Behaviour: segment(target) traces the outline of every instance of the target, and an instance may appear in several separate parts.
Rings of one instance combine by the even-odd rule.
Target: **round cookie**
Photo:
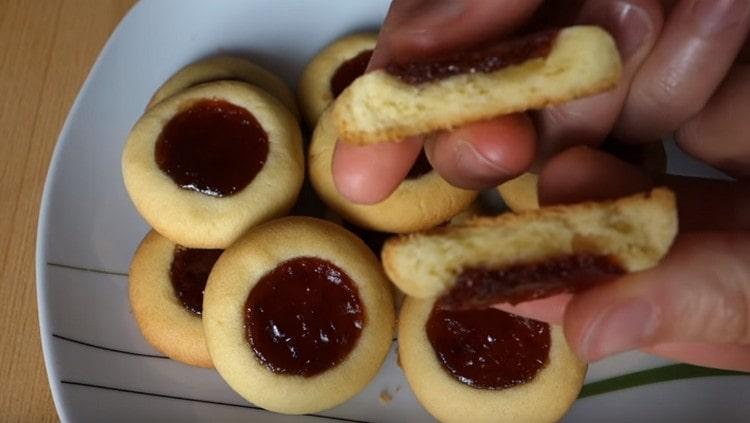
[[[221,250],[191,250],[180,247],[152,230],[145,237],[136,251],[131,264],[129,274],[129,296],[133,315],[143,335],[150,344],[170,358],[190,365],[208,368],[213,367],[206,344],[201,318],[202,288],[205,284],[212,266],[221,253]]]
[[[240,81],[255,85],[266,91],[284,104],[295,116],[299,114],[293,93],[280,78],[263,68],[245,59],[232,56],[217,56],[198,61],[182,68],[161,85],[153,95],[146,108],[148,110],[156,104],[186,89],[205,83],[226,80]]]
[[[534,322],[537,326],[543,325],[549,327],[549,350],[546,364],[535,373],[530,373],[531,379],[524,383],[505,383],[510,387],[487,389],[469,378],[459,382],[460,373],[455,376],[450,373],[439,357],[428,334],[427,326],[436,300],[423,300],[407,297],[399,315],[398,337],[400,362],[409,384],[419,401],[434,417],[443,422],[496,422],[500,421],[517,422],[557,422],[575,401],[584,380],[587,366],[578,359],[568,345],[560,327]],[[485,365],[484,372],[497,369],[487,361],[480,361],[476,366]],[[519,348],[529,348],[533,344],[522,338],[514,342],[524,343]],[[481,312],[503,314],[500,310],[489,309]],[[497,372],[506,379],[511,376],[502,374],[507,371],[504,367]],[[461,326],[465,333],[477,328],[469,326]],[[460,352],[466,354],[469,347],[464,345]]]
[[[210,354],[219,373],[232,388],[247,400],[271,411],[293,414],[311,413],[336,406],[358,393],[377,373],[390,348],[395,321],[394,304],[387,280],[377,259],[363,242],[349,232],[330,222],[306,217],[288,217],[269,222],[254,228],[224,252],[212,271],[205,293],[203,322]]]
[[[640,167],[652,174],[661,174],[666,171],[667,161],[665,149],[661,142],[656,142],[645,144],[625,144],[616,142],[612,139],[607,139],[599,148],[627,162]],[[539,209],[538,192],[538,175],[528,172],[504,183],[497,187],[498,192],[507,206],[514,212]]]
[[[355,79],[364,73],[377,40],[377,33],[361,33],[347,36],[339,39],[330,44],[314,56],[305,68],[299,82],[299,99],[303,113],[311,128],[315,126],[321,114],[346,87]]]
[[[225,248],[251,226],[284,214],[291,208],[301,188],[304,176],[304,160],[300,130],[296,120],[284,106],[263,90],[242,82],[222,81],[195,86],[161,102],[145,113],[134,126],[126,142],[122,158],[122,169],[125,185],[132,201],[145,220],[161,234],[181,245],[193,248]]]
[[[440,177],[438,173],[432,170],[424,157],[422,168],[418,165],[412,169],[413,178],[408,178],[386,199],[379,203],[371,205],[355,204],[341,195],[336,188],[332,176],[331,165],[337,134],[331,118],[330,110],[326,110],[321,117],[315,130],[308,154],[310,179],[315,190],[324,202],[346,220],[365,228],[383,232],[399,233],[410,232],[427,229],[445,222],[462,211],[477,197],[478,193],[454,187]]]

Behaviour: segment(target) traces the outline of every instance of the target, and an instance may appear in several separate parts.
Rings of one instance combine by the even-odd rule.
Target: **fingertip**
[[[426,148],[432,164],[445,180],[456,186],[467,189],[481,189],[495,186],[520,174],[532,164],[536,149],[536,133],[530,118],[524,114],[513,114],[489,120],[471,123],[450,132],[442,133],[427,143]]]
[[[545,298],[525,302],[514,305],[506,303],[494,305],[494,308],[516,315],[556,325],[562,324],[566,307],[568,303],[572,298],[572,294],[564,293]]]
[[[337,141],[332,160],[332,171],[334,184],[341,195],[354,203],[365,204],[373,204],[383,201],[395,190],[404,178],[420,151],[422,146],[421,139],[414,138],[396,143],[388,143],[360,146]]]

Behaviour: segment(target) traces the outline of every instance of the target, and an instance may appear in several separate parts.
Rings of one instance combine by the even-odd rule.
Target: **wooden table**
[[[42,355],[37,314],[34,263],[36,233],[39,205],[49,161],[61,127],[75,97],[98,53],[117,24],[136,0],[50,0],[38,1],[0,0],[0,199],[0,298],[6,301],[0,309],[0,420],[37,422],[58,420],[51,397]]]

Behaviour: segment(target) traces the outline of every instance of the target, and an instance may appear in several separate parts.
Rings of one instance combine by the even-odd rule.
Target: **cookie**
[[[376,375],[391,346],[395,317],[393,300],[387,280],[377,259],[364,243],[349,232],[331,222],[305,217],[288,217],[269,222],[252,229],[225,252],[214,267],[205,291],[203,320],[209,351],[218,372],[233,389],[250,402],[272,411],[293,414],[311,413],[334,407],[355,395]]]
[[[263,68],[245,59],[232,56],[217,56],[198,61],[182,68],[159,87],[147,105],[147,110],[159,102],[189,88],[205,83],[224,80],[241,81],[254,85],[264,90],[276,98],[296,116],[299,114],[293,93],[279,77]]]
[[[666,171],[667,163],[666,153],[663,144],[659,142],[644,144],[626,144],[616,142],[609,138],[600,146],[601,150],[607,152],[652,174],[662,174]],[[535,209],[539,208],[538,191],[538,175],[528,172],[500,185],[497,189],[504,202],[511,210],[516,212]]]
[[[440,130],[448,130],[464,124],[559,103],[594,94],[613,88],[619,79],[621,71],[620,57],[612,37],[601,28],[589,26],[576,26],[526,36],[473,52],[464,52],[428,62],[414,63],[392,63],[383,69],[369,72],[352,83],[339,97],[333,107],[336,126],[343,140],[357,145],[400,140],[408,137]]]
[[[345,88],[349,86],[355,79],[363,74],[368,64],[377,40],[377,33],[361,33],[347,36],[339,39],[327,46],[314,56],[305,68],[299,82],[299,101],[304,115],[310,127],[314,128],[321,114]]]
[[[304,161],[300,129],[294,116],[278,101],[263,90],[242,82],[222,81],[195,86],[159,103],[145,113],[134,126],[126,142],[122,158],[122,170],[126,189],[135,206],[147,222],[160,233],[178,244],[193,248],[225,248],[251,226],[284,214],[293,206],[304,177]]]
[[[399,352],[400,362],[412,391],[428,412],[442,422],[556,422],[562,417],[576,399],[584,380],[587,366],[578,359],[568,346],[561,328],[519,317],[494,309],[462,311],[446,311],[434,306],[435,300],[406,298],[399,315]]]
[[[384,268],[390,279],[408,295],[420,298],[437,297],[445,294],[444,305],[456,308],[477,307],[504,302],[515,303],[565,292],[576,291],[630,272],[644,270],[657,264],[671,246],[678,227],[674,194],[666,188],[657,188],[651,191],[615,200],[548,207],[520,213],[507,213],[491,218],[478,218],[461,225],[455,225],[389,239],[384,246],[382,254]]]
[[[136,251],[131,264],[129,274],[129,296],[133,315],[145,339],[158,350],[173,359],[190,365],[208,368],[213,367],[206,344],[201,318],[202,310],[203,290],[212,267],[223,250],[210,250],[188,249],[175,244],[152,230],[145,237]]]
[[[478,196],[477,192],[456,188],[444,180],[430,166],[424,154],[417,161],[404,182],[386,199],[377,204],[367,205],[353,203],[339,193],[333,181],[331,166],[337,135],[329,109],[321,117],[315,130],[308,154],[310,180],[316,192],[327,205],[346,220],[364,228],[384,232],[399,233],[410,232],[427,229],[445,222],[466,208]]]

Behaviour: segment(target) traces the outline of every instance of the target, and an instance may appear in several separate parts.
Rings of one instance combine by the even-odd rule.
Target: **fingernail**
[[[470,141],[459,141],[456,146],[455,157],[457,167],[468,177],[481,181],[494,181],[500,178],[513,176],[514,175],[498,162],[502,159],[498,157],[493,158],[481,153]]]
[[[634,299],[611,307],[605,311],[597,318],[593,322],[585,332],[581,344],[580,355],[587,361],[595,361],[607,356],[641,347],[653,334],[656,328],[656,313],[652,305],[644,300]]]
[[[465,0],[440,0],[427,3],[429,6],[420,10],[419,15],[412,19],[409,19],[405,24],[401,25],[403,34],[419,35],[439,30],[445,25],[449,24],[463,14],[466,8]]]
[[[627,60],[635,54],[651,34],[653,27],[650,15],[642,9],[626,1],[616,1],[612,2],[596,2],[582,11],[578,22],[585,24],[596,24],[607,30],[615,39],[623,61]]]
[[[692,6],[691,13],[696,23],[697,29],[700,35],[709,36],[722,32],[738,25],[747,19],[750,9],[750,3],[746,0],[697,0]]]

